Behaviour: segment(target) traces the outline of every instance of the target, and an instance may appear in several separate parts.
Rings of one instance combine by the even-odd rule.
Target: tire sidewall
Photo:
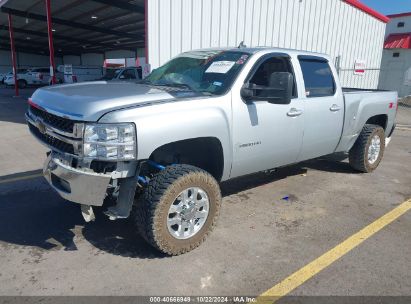
[[[205,237],[211,230],[218,215],[219,206],[221,203],[221,196],[218,184],[209,176],[201,172],[191,172],[174,181],[168,188],[160,200],[154,216],[154,235],[156,240],[173,252],[183,250],[185,251],[195,247],[202,242]],[[167,223],[169,208],[181,192],[192,187],[199,187],[205,191],[209,200],[209,213],[206,221],[200,230],[193,237],[186,239],[178,239],[172,236],[168,229]]]
[[[369,136],[367,140],[367,143],[365,147],[364,158],[364,163],[366,168],[368,172],[374,171],[379,165],[383,157],[385,148],[385,135],[384,131],[381,127],[377,127],[373,131]],[[372,140],[375,135],[378,135],[380,139],[380,149],[378,157],[376,161],[372,164],[369,163],[368,158],[369,147],[370,147]]]
[[[18,80],[17,83],[18,87],[22,89],[26,88],[27,85],[25,81],[23,80]]]

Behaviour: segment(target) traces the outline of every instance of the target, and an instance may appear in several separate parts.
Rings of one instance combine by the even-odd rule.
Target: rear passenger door
[[[335,71],[330,64],[325,58],[314,56],[298,56],[305,85],[304,110],[305,108],[304,119],[304,132],[302,149],[298,160],[301,161],[333,153],[338,145],[341,135],[343,125],[344,113],[344,102],[341,90],[338,90],[336,81],[333,76]]]

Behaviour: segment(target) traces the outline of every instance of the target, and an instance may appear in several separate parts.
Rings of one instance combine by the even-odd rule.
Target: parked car
[[[4,84],[4,81],[6,77],[7,73],[0,73],[0,83],[3,84]]]
[[[17,68],[17,75],[18,83],[20,88],[27,86],[27,82],[25,81],[25,77],[27,76],[23,76],[28,72],[28,69],[23,68],[19,68],[18,70]],[[7,85],[8,86],[14,85],[14,76],[12,71],[8,73],[7,73],[4,78],[3,83]],[[19,81],[20,79],[20,83]]]
[[[33,84],[42,85],[50,85],[52,84],[50,72],[50,68],[46,67],[47,68],[35,68],[31,69],[28,73],[28,75],[31,75],[33,80]],[[56,77],[56,82],[60,84],[64,82],[64,77],[63,73],[59,72],[60,71],[55,70],[54,73]]]
[[[38,68],[22,69],[18,69],[17,78],[19,88],[24,88],[30,85],[47,85],[51,84],[50,68]],[[12,72],[6,75],[5,84],[10,86],[14,84],[14,77]],[[56,79],[58,83],[63,83],[63,74],[55,70]]]
[[[105,212],[112,220],[126,218],[132,214],[136,229],[147,242],[164,253],[176,255],[190,251],[202,243],[215,225],[222,201],[219,182],[261,171],[268,170],[338,152],[348,152],[350,167],[361,172],[371,172],[378,167],[395,128],[396,109],[398,104],[396,92],[342,88],[335,68],[328,56],[322,54],[272,48],[236,48],[192,51],[184,53],[154,71],[141,83],[97,82],[79,85],[41,88],[33,94],[26,117],[31,133],[50,149],[44,167],[44,175],[50,184],[63,198],[81,205],[83,216],[88,221],[94,218],[92,206],[105,206],[110,198],[116,202]]]
[[[134,81],[141,80],[142,78],[142,71],[141,67],[127,67],[129,68],[111,69],[107,69],[105,74],[102,79],[102,80],[121,81]]]
[[[102,67],[90,66],[78,66],[66,65],[62,65],[58,67],[58,71],[62,72],[64,76],[64,83],[72,83],[88,81],[92,81],[101,79],[103,75]]]

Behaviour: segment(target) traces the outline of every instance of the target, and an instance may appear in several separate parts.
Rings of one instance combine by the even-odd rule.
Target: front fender
[[[166,144],[188,139],[204,137],[215,137],[221,142],[224,158],[224,168],[222,180],[228,179],[230,174],[231,168],[232,155],[230,130],[230,119],[231,115],[228,115],[231,107],[227,97],[220,97],[216,98],[204,98],[190,101],[180,100],[158,104],[130,108],[114,111],[106,114],[98,121],[104,123],[127,122],[135,122],[137,130],[137,152],[139,160],[148,159],[153,152],[158,148]]]

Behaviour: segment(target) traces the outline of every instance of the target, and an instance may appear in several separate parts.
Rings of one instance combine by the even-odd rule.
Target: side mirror
[[[289,104],[291,101],[293,93],[294,82],[294,78],[292,74],[287,72],[275,72],[270,75],[269,80],[269,86],[262,86],[249,83],[244,84],[241,90],[241,95],[243,99],[247,102],[258,101],[266,101],[273,104]]]

